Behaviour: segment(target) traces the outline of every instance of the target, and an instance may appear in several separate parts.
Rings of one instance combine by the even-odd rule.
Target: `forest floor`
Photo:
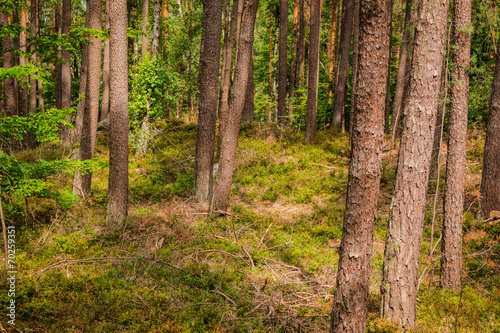
[[[315,144],[304,144],[302,132],[281,130],[274,125],[243,125],[239,147],[230,207],[227,216],[211,216],[206,207],[191,202],[196,129],[194,124],[171,120],[157,123],[148,153],[142,156],[133,155],[139,144],[132,137],[129,169],[130,187],[130,206],[128,223],[122,231],[106,224],[107,167],[94,172],[92,194],[64,211],[47,199],[28,198],[27,210],[28,220],[16,222],[19,272],[17,277],[16,328],[9,326],[4,312],[9,300],[3,291],[0,300],[0,329],[15,332],[328,332],[345,203],[349,157],[348,136],[329,132],[318,132]],[[470,132],[464,225],[464,271],[462,292],[440,291],[439,286],[440,226],[442,211],[443,167],[438,185],[439,193],[433,222],[436,182],[430,183],[421,258],[422,275],[418,303],[418,332],[500,332],[499,225],[488,225],[477,219],[484,133],[475,129]],[[396,326],[379,318],[380,284],[386,227],[397,162],[397,151],[388,143],[384,156],[378,217],[376,223],[370,295],[368,332],[397,332]],[[70,156],[57,145],[46,145],[34,152],[19,154],[18,159]],[[107,163],[108,133],[99,132],[95,159]],[[71,178],[53,179],[62,188],[71,189]],[[430,257],[431,240],[435,251]]]

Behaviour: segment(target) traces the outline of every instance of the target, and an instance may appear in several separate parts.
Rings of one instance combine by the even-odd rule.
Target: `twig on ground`
[[[221,291],[216,290],[212,290],[209,292],[213,293],[218,294],[224,297],[225,298],[234,305],[237,306],[237,304],[226,294]]]
[[[264,234],[261,238],[257,246],[257,249],[259,249],[262,243],[264,238],[269,230],[273,223],[271,223],[266,230]]]
[[[247,250],[243,247],[242,248],[245,253],[246,253],[250,260],[252,268],[254,268],[255,267],[254,262],[251,256]]]

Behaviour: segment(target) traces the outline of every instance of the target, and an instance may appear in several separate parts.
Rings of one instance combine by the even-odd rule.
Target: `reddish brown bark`
[[[255,87],[254,78],[253,49],[252,52],[252,56],[250,59],[247,89],[246,91],[244,107],[242,117],[242,121],[247,123],[253,121],[254,109],[254,105]]]
[[[357,80],[359,60],[359,46],[360,24],[359,16],[360,8],[360,0],[355,0],[354,8],[353,33],[353,55],[352,66],[351,89],[351,102],[350,119],[349,128],[350,142],[350,146],[352,145],[353,133],[355,118],[355,103]],[[390,74],[390,66],[388,72]]]
[[[331,332],[366,332],[367,307],[370,284],[371,263],[373,240],[381,171],[381,164],[384,129],[385,84],[388,67],[390,12],[390,0],[362,0],[360,6],[360,19],[358,87],[355,91],[355,125],[353,133],[352,154],[349,170],[349,177],[347,197],[339,259],[339,265],[332,314]]]
[[[101,111],[99,119],[101,121],[105,119],[109,115],[110,92],[110,39],[104,40],[103,55],[102,81],[102,96]],[[110,2],[113,0],[105,0],[105,29],[110,29],[110,17],[109,19]]]
[[[390,211],[386,239],[381,288],[382,301],[381,314],[390,320],[398,322],[405,330],[416,327],[416,307],[418,267],[422,233],[432,139],[439,96],[440,74],[442,69],[449,0],[421,0],[419,10],[419,19],[417,23],[409,88],[404,108],[405,116],[399,156],[395,188]]]
[[[328,94],[329,98],[328,103],[331,104],[332,102],[334,83],[335,58],[336,48],[337,38],[336,40],[337,22],[337,8],[339,5],[339,0],[334,0],[331,9],[331,19],[329,35],[329,46],[328,50],[329,66],[329,83]],[[353,54],[353,60],[354,58],[354,52]],[[353,24],[356,26],[356,23]],[[358,16],[359,19],[359,13]]]
[[[70,108],[71,106],[71,59],[69,51],[62,47],[61,54],[62,62],[60,66],[61,84],[60,105],[61,109]],[[70,34],[72,14],[71,0],[62,0],[62,25],[61,32],[68,44],[70,40]],[[71,141],[71,131],[69,127],[63,126],[60,137],[64,144],[69,145]],[[71,124],[71,115],[65,119]]]
[[[471,36],[468,28],[471,23],[471,0],[454,0],[454,20],[453,39],[456,46],[453,50],[453,61],[455,65],[452,75],[454,79],[451,86],[451,101],[448,128],[449,135],[448,144],[446,178],[444,206],[444,215],[442,235],[441,280],[441,287],[459,290],[461,286],[462,260],[462,230],[466,160],[468,103],[469,77],[468,71],[470,63]]]
[[[290,74],[289,89],[288,114],[291,123],[292,122],[293,108],[293,100],[295,92],[296,78],[296,68],[297,46],[299,18],[298,13],[299,15],[299,0],[294,0],[293,17],[293,34],[291,50]]]
[[[288,0],[280,0],[280,9],[279,26],[280,30],[279,49],[279,59],[278,82],[278,94],[277,115],[279,124],[284,124],[288,123],[287,114],[286,94],[287,90],[287,46],[288,24]]]
[[[20,114],[26,118],[29,114],[29,91],[27,82],[27,77],[24,77],[20,85]],[[21,55],[19,59],[21,66],[26,65],[28,61],[25,55],[27,48],[26,46],[27,42],[26,33],[23,29],[20,33],[20,47]],[[27,1],[24,0],[21,8],[20,23],[21,27],[25,29],[27,28]],[[23,145],[25,149],[30,148],[30,137],[29,133],[24,134]]]
[[[231,92],[229,111],[227,119],[227,125],[222,137],[222,149],[219,161],[219,166],[218,177],[214,191],[213,204],[211,208],[214,211],[226,211],[229,204],[230,193],[235,164],[235,159],[238,142],[241,119],[243,110],[249,75],[249,67],[252,54],[255,20],[259,0],[246,0],[244,5],[239,43],[238,56],[235,65],[234,83]]]
[[[221,20],[223,4],[223,0],[215,0],[204,3],[204,17],[203,22],[204,30],[202,40],[200,63],[201,69],[199,95],[199,112],[197,132],[197,139],[195,161],[195,171],[194,194],[195,200],[199,202],[206,202],[209,198],[209,189],[212,178],[212,172],[214,153],[215,133],[217,113],[217,96],[219,69],[221,33],[222,29]]]
[[[31,0],[30,11],[30,37],[35,38],[39,32],[38,13],[38,0]],[[29,107],[31,113],[36,113],[38,104],[37,101],[37,81],[34,77],[30,77],[30,96]],[[24,139],[24,144],[27,149],[32,149],[36,146],[34,134],[28,133],[28,136]],[[31,48],[32,55],[30,61],[32,65],[38,65],[38,56],[35,45],[32,45]]]
[[[299,0],[299,22],[297,44],[297,67],[296,82],[296,86],[302,87],[304,83],[303,81],[304,77],[305,53],[305,31],[306,27],[305,12],[305,3],[304,5],[305,0]]]
[[[82,44],[82,54],[80,75],[79,96],[80,97],[85,95],[86,89],[88,72],[89,60],[89,44]],[[79,103],[78,105],[75,124],[75,139],[79,139],[81,135],[85,102],[86,95]],[[89,10],[86,13],[86,22],[89,22]]]

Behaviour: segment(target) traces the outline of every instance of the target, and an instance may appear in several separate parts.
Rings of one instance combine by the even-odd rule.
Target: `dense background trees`
[[[494,239],[500,209],[498,83],[500,79],[497,4],[489,0],[456,1],[294,0],[154,0],[0,1],[0,163],[0,184],[6,219],[18,223],[47,221],[86,206],[85,214],[106,205],[106,230],[119,233],[122,244],[132,232],[129,228],[143,228],[135,209],[160,198],[179,203],[181,212],[200,217],[201,225],[221,224],[227,234],[210,236],[200,243],[231,239],[232,246],[209,249],[250,264],[249,281],[264,268],[283,278],[260,251],[278,250],[276,259],[305,279],[312,275],[301,260],[317,254],[308,253],[306,244],[331,255],[314,269],[333,269],[322,273],[329,290],[327,307],[332,309],[332,331],[366,330],[367,317],[370,331],[369,304],[380,303],[381,324],[392,320],[405,329],[417,327],[416,297],[423,282],[432,292],[434,279],[448,292],[464,294],[464,278],[491,289],[496,285],[477,278],[478,272],[497,271],[498,241]],[[267,290],[268,278],[250,283],[259,301],[244,312],[250,316],[265,310],[269,321],[286,308],[298,320],[279,286]],[[147,252],[133,259],[172,255],[161,251],[170,237],[161,230],[153,230],[138,247]],[[169,267],[188,276],[180,284],[210,273],[212,268],[189,267],[186,257]],[[53,250],[67,254],[83,253],[72,248],[92,237],[80,235],[68,245],[56,237]],[[246,209],[268,205],[271,221],[262,227]],[[206,284],[202,286],[239,309],[239,304],[218,285]],[[295,229],[300,235],[305,227],[313,237],[292,251]],[[309,211],[315,212],[283,223],[287,211]],[[175,240],[182,243],[190,231],[175,230]],[[263,229],[248,239],[240,236],[256,227]],[[281,244],[282,232],[291,236],[286,246]],[[254,225],[237,228],[239,221],[253,221]],[[216,304],[212,298],[195,304]],[[477,264],[475,257],[487,258]],[[106,235],[111,242],[118,237]]]

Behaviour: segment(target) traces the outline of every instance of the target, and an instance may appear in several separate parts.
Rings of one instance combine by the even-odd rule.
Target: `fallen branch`
[[[222,296],[232,303],[235,307],[236,306],[238,305],[226,294],[221,291],[216,290],[212,290],[209,292],[213,293],[218,294]]]

